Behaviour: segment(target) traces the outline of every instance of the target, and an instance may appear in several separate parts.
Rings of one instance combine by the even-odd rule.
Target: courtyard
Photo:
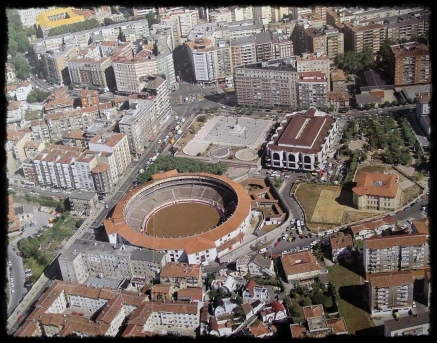
[[[183,146],[182,152],[186,155],[193,156],[199,156],[207,152],[212,153],[212,157],[217,159],[229,157],[232,153],[236,151],[235,158],[245,161],[255,160],[257,157],[257,151],[265,140],[271,128],[273,121],[269,119],[256,119],[229,115],[225,116],[219,115],[217,116],[208,116],[206,121],[201,123],[195,121],[191,130],[186,130],[189,135],[185,135],[175,144],[178,146]]]
[[[366,209],[367,210],[360,210],[356,209],[352,201],[352,192],[350,188],[334,185],[312,184],[303,183],[298,186],[296,190],[295,197],[304,210],[307,224],[311,230],[326,229],[336,226],[347,225],[353,222],[376,216],[384,213],[383,211]],[[394,169],[389,165],[379,164],[381,165],[360,165],[354,179],[355,183],[360,173],[364,172],[383,173],[390,173],[399,175],[399,186],[401,190],[400,201],[399,207],[404,206],[421,194],[421,188]]]

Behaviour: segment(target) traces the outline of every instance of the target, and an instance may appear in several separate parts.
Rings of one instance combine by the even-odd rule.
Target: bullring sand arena
[[[104,221],[106,231],[109,236],[117,234],[130,244],[154,250],[178,250],[195,251],[201,249],[215,248],[217,243],[224,237],[229,236],[245,223],[251,212],[250,197],[240,184],[224,176],[220,176],[204,173],[178,173],[177,170],[154,175],[151,181],[133,189],[122,198],[115,208],[111,218]]]
[[[151,216],[146,225],[146,231],[149,235],[159,237],[176,237],[179,231],[191,236],[208,231],[218,225],[220,220],[220,215],[216,208],[208,204],[193,202],[189,202],[187,203],[178,203],[168,206],[157,211]],[[196,220],[191,220],[192,218],[196,218]]]

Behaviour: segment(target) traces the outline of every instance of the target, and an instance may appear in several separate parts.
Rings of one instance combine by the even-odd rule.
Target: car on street
[[[280,241],[278,241],[274,243],[274,246],[277,247],[280,243]]]
[[[276,291],[281,290],[281,288],[276,286],[274,286],[273,285],[272,290]]]
[[[415,306],[417,306],[415,301],[412,302],[412,307],[415,308],[417,307]]]
[[[293,242],[297,239],[296,238],[295,236],[292,236],[288,238],[287,241],[288,242]]]

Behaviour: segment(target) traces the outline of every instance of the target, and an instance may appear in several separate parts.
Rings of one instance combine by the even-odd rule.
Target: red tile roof
[[[293,253],[284,255],[280,258],[286,275],[291,275],[304,273],[319,270],[319,266],[315,257],[310,251],[304,251],[302,252]]]
[[[369,275],[369,282],[372,288],[375,287],[379,288],[394,287],[406,285],[414,283],[414,279],[413,274],[409,271],[400,271],[396,272],[384,272],[372,274]]]
[[[392,174],[387,174],[373,173],[363,172],[360,173],[357,181],[357,185],[352,189],[353,193],[359,196],[366,195],[372,195],[377,196],[388,197],[392,198],[396,197],[398,190],[398,185],[397,181],[399,176]]]
[[[411,234],[407,235],[397,235],[378,237],[364,238],[364,249],[372,249],[374,250],[379,249],[384,249],[391,248],[395,246],[407,247],[408,246],[418,246],[427,243],[427,239],[426,235],[422,234]]]

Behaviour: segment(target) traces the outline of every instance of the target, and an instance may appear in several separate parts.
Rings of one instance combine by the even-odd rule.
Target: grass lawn
[[[34,258],[30,257],[31,258],[23,259],[23,268],[26,269],[31,269],[32,272],[31,281],[34,282],[38,279],[43,272],[46,266],[40,265]]]
[[[25,119],[28,120],[40,119],[42,116],[42,115],[41,111],[29,111],[25,113]]]
[[[333,282],[339,294],[338,300],[339,314],[345,319],[349,334],[356,334],[356,331],[370,328],[374,326],[370,314],[365,310],[361,308],[364,307],[362,289],[362,284],[364,283],[364,279],[350,270],[340,265],[335,265],[328,268],[331,281]]]

